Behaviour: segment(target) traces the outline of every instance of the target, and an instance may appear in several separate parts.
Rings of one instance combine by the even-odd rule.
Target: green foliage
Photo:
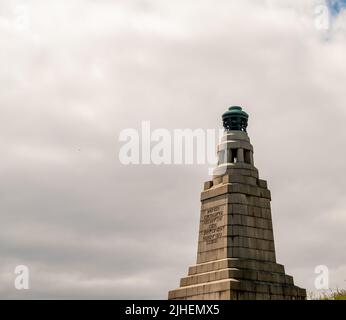
[[[308,299],[311,300],[346,300],[346,289],[338,289],[334,290],[331,290],[327,292],[324,292],[319,294],[315,294],[311,292],[308,295]]]

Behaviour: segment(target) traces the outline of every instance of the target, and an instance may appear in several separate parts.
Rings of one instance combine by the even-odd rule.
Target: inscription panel
[[[226,209],[226,205],[216,205],[218,206],[211,207],[202,211],[200,225],[200,241],[205,241],[206,244],[209,245],[217,243],[221,238],[223,236],[223,232],[227,223],[225,220],[227,218]]]

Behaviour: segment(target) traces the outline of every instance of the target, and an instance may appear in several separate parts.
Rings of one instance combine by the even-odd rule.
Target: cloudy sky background
[[[240,1],[182,0],[123,0],[26,1],[0,0],[0,150],[2,158],[0,168],[0,298],[167,298],[167,291],[176,287],[196,258],[199,212],[199,195],[204,181],[208,180],[207,165],[124,166],[119,162],[118,153],[122,145],[117,138],[124,128],[140,128],[142,120],[150,120],[153,128],[221,128],[220,116],[230,104],[242,105],[250,115],[249,134],[255,149],[255,165],[272,192],[272,211],[278,261],[286,266],[286,271],[294,276],[296,284],[313,291],[316,265],[329,266],[331,288],[346,287],[346,175],[346,92],[346,13],[340,0],[336,10],[335,1],[327,1],[333,8],[329,28],[324,31],[316,27],[316,8],[326,2],[309,0],[244,0]],[[14,288],[14,267],[21,263],[30,268],[30,290],[20,292]]]

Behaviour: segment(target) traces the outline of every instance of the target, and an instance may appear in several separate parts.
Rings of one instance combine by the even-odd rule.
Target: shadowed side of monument
[[[286,299],[306,299],[306,290],[295,286],[292,276],[285,274],[284,266],[276,263],[275,251],[270,203],[271,197],[266,181],[259,179],[258,171],[254,165],[253,149],[246,131],[248,119],[248,115],[239,107],[231,107],[223,116],[223,124],[226,132],[217,148],[218,164],[214,171],[213,179],[204,183],[204,189],[201,194],[201,210],[197,259],[197,264],[189,268],[187,276],[181,279],[179,288],[169,292],[168,299],[213,300],[226,300],[271,299],[275,300]]]

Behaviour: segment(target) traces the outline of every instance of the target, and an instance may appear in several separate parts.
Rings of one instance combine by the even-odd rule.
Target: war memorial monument
[[[254,151],[247,133],[248,115],[241,107],[232,106],[222,116],[225,132],[220,143],[217,148],[218,164],[214,170],[212,180],[205,182],[204,189],[201,194],[201,208],[197,260],[196,265],[189,267],[187,276],[181,279],[179,288],[169,291],[168,299],[177,300],[283,300],[306,299],[306,290],[295,286],[292,276],[286,274],[284,266],[276,262],[270,202],[271,194],[267,187],[267,182],[259,178],[258,170],[254,165],[253,155]]]

